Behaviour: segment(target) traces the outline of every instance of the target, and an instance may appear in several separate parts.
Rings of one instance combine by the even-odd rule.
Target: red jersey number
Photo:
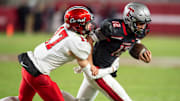
[[[68,35],[65,30],[64,27],[60,27],[55,34],[51,39],[45,42],[47,50],[48,49],[49,50],[50,49],[55,45],[68,36]]]
[[[120,55],[131,47],[131,43],[130,45],[125,45],[123,44],[119,46],[121,47],[110,55],[114,56],[118,56],[119,58]]]

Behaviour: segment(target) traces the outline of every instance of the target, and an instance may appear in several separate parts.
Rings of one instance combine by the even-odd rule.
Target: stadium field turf
[[[176,66],[176,68],[169,66],[169,68],[150,66],[132,65],[120,65],[120,69],[118,70],[118,74],[117,79],[127,92],[131,98],[135,101],[180,101],[180,95],[179,97],[180,91],[180,66]],[[3,55],[16,55],[22,52],[28,51],[29,50],[33,50],[34,47],[40,43],[50,38],[50,35],[45,34],[32,35],[16,34],[15,36],[7,38],[5,35],[0,35],[0,58],[2,54]],[[18,90],[21,79],[21,68],[17,61],[18,60],[2,60],[0,63],[0,69],[1,67],[0,74],[0,98],[8,96],[14,96],[18,95]],[[180,58],[180,46],[178,45],[180,42],[179,38],[171,37],[173,38],[165,37],[156,37],[148,37],[143,40],[144,44],[152,51],[154,57],[176,57]],[[57,82],[61,90],[64,90],[70,93],[74,96],[76,96],[79,87],[83,79],[83,74],[73,74],[73,67],[78,65],[73,63],[68,64],[64,65],[51,73],[52,79]],[[109,101],[105,96],[100,93],[97,97],[95,101]],[[43,101],[36,94],[34,101]],[[127,57],[127,53],[121,57]]]

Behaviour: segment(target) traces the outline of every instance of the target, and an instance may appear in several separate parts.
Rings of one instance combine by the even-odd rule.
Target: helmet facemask
[[[96,31],[95,30],[97,27],[95,22],[91,21],[90,21],[86,23],[85,28],[85,33],[88,34],[92,31]]]
[[[70,29],[73,30],[75,32],[79,33],[83,35],[91,33],[89,32],[92,31],[96,29],[96,24],[92,21],[90,21],[86,23],[79,23],[78,26],[74,26]]]
[[[71,30],[77,33],[84,34],[85,34],[85,25],[87,24],[83,23],[79,23],[75,26],[73,26],[72,25]]]
[[[146,22],[135,22],[133,23],[133,29],[134,31],[133,32],[134,32],[134,34],[136,35],[136,37],[141,38],[145,37],[149,33],[149,23]],[[138,28],[138,25],[143,26],[143,28]],[[137,25],[137,24],[139,24]],[[132,30],[132,29],[131,29]]]

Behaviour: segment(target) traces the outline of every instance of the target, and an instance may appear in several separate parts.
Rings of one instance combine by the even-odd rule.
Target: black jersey
[[[106,68],[110,66],[112,66],[111,65],[117,57],[118,57],[124,52],[130,48],[137,40],[135,36],[135,34],[127,32],[127,26],[125,25],[123,20],[119,19],[107,19],[103,21],[100,27],[100,30],[102,33],[106,38],[106,40],[102,40],[97,42],[96,43],[94,47],[93,54],[93,61],[94,65],[99,66],[101,68]]]

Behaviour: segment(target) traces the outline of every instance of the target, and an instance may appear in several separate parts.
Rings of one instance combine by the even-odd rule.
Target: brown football
[[[129,52],[131,56],[137,59],[139,59],[140,52],[141,53],[142,53],[146,51],[147,49],[144,45],[140,43],[137,43],[133,45]]]

